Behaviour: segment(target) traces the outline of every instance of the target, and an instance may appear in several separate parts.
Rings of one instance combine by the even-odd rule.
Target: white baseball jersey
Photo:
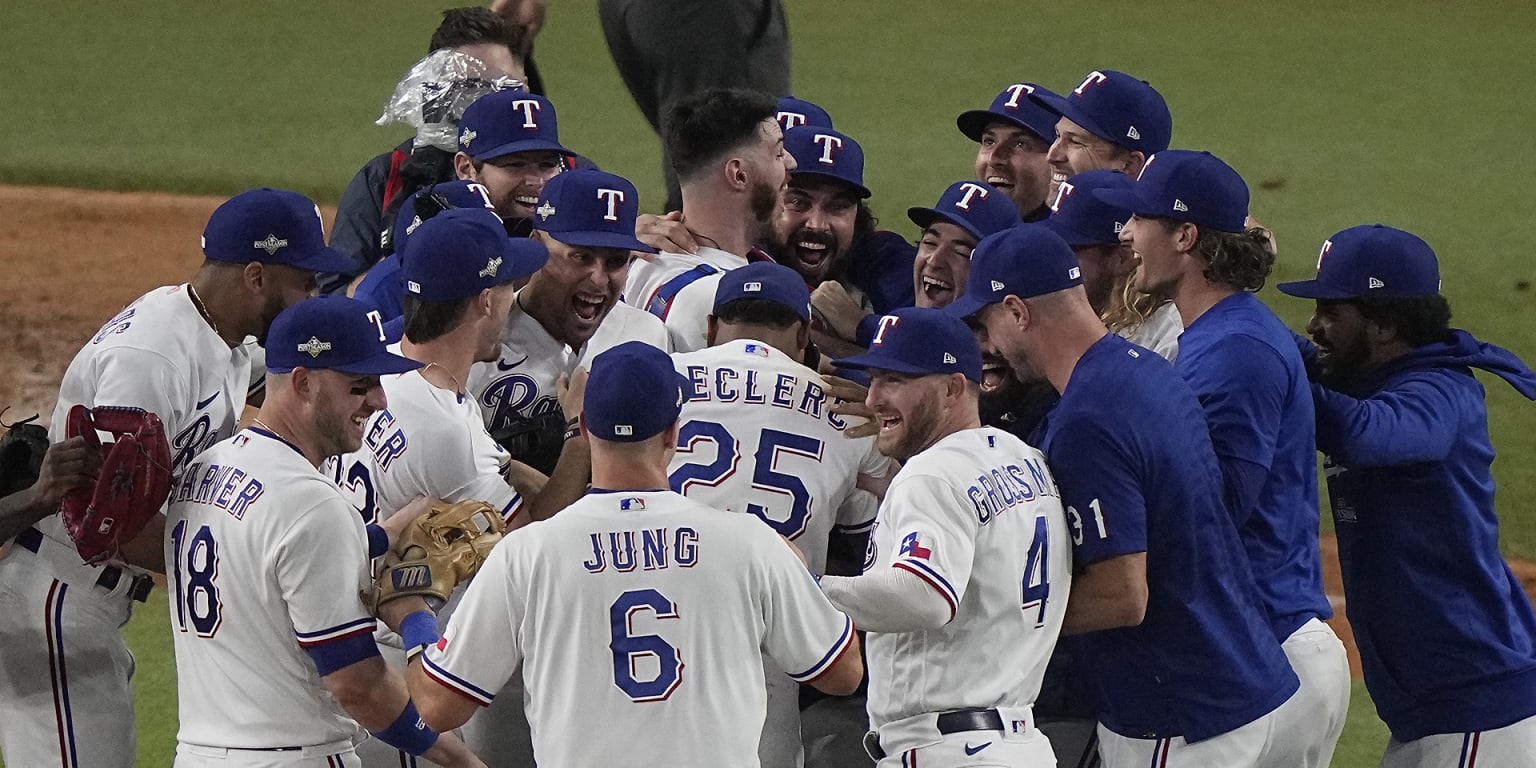
[[[800,681],[812,680],[830,668],[853,641],[852,621],[831,606],[789,548],[757,521],[706,507],[669,491],[593,492],[555,516],[499,543],[465,596],[439,644],[425,651],[425,671],[436,681],[485,705],[522,662],[535,755],[540,765],[621,765],[643,754],[675,766],[755,765],[765,706],[763,659],[766,654]]]
[[[557,383],[560,375],[572,373],[578,366],[590,368],[592,358],[612,347],[631,340],[642,341],[667,351],[671,349],[666,329],[657,318],[620,302],[616,304],[599,325],[595,333],[580,350],[574,350],[554,338],[538,321],[515,304],[501,338],[501,347],[498,361],[474,364],[466,383],[466,390],[473,395],[482,410],[485,428],[493,434],[531,418],[559,412]]]
[[[380,377],[388,405],[371,416],[365,428],[361,450],[339,457],[333,477],[366,522],[385,520],[418,497],[425,496],[453,501],[472,499],[483,501],[498,509],[509,523],[521,509],[522,499],[503,477],[510,456],[487,434],[479,408],[472,398],[433,385],[417,370]]]
[[[824,574],[829,536],[835,527],[852,533],[867,530],[874,517],[866,505],[848,505],[847,509],[867,514],[838,519],[859,473],[884,478],[891,462],[874,448],[874,438],[851,439],[843,433],[849,424],[829,410],[839,401],[827,394],[827,384],[820,375],[767,344],[743,339],[694,352],[673,354],[676,369],[688,379],[678,449],[667,469],[673,490],[713,508],[750,513],[798,545],[814,573]]]
[[[132,659],[119,630],[130,615],[132,579],[121,577],[128,565],[113,565],[120,575],[116,588],[100,585],[103,569],[83,565],[58,516],[49,516],[34,526],[45,535],[35,552],[14,544],[0,562],[0,647],[5,648],[5,671],[0,680],[0,750],[13,765],[61,765],[130,766],[133,762],[134,716],[130,683]],[[64,440],[67,413],[74,404],[139,407],[157,414],[163,423],[178,474],[200,451],[232,434],[246,398],[250,367],[246,346],[231,349],[198,314],[185,285],[161,287],[148,292],[110,319],[73,358],[62,381],[50,427],[50,440]]]
[[[697,255],[660,252],[654,262],[638,261],[631,264],[625,291],[625,301],[662,319],[670,335],[673,349],[679,352],[690,352],[707,347],[707,318],[712,310],[720,273],[747,265],[749,259],[719,249],[700,246]]]
[[[202,453],[173,487],[167,522],[166,561],[171,624],[176,657],[181,744],[250,749],[328,744],[353,738],[358,728],[328,694],[307,649],[374,630],[375,622],[358,597],[371,584],[364,525],[328,477],[311,465],[296,447],[264,430],[248,429]]]
[[[1176,360],[1178,353],[1178,341],[1184,329],[1182,318],[1173,302],[1169,301],[1156,309],[1142,322],[1132,327],[1121,330],[1118,334],[1129,341],[1150,350],[1171,362]]]
[[[876,727],[917,714],[980,707],[1025,707],[1033,704],[1061,628],[1070,589],[1072,549],[1058,490],[1041,452],[1002,430],[985,427],[952,433],[910,459],[896,475],[881,506],[865,568],[901,568],[922,578],[949,602],[953,619],[936,631],[867,634],[870,722]]]

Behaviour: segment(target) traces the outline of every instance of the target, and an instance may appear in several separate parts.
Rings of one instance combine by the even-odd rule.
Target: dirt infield
[[[6,421],[40,412],[46,422],[53,407],[56,388],[70,359],[98,327],[124,305],[154,287],[186,281],[201,261],[199,238],[206,220],[222,199],[145,193],[116,193],[47,188],[0,186],[0,210],[9,212],[0,221],[0,317],[0,405],[13,407]],[[1358,662],[1345,616],[1335,542],[1328,536],[1323,541],[1326,588],[1338,614],[1331,623],[1350,648],[1352,670],[1358,675]],[[1530,595],[1536,593],[1536,563],[1511,563]],[[335,210],[322,206],[328,227]]]

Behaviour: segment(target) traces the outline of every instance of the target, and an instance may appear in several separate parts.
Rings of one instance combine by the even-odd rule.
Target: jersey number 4
[[[217,544],[209,527],[204,524],[189,538],[187,521],[183,520],[174,525],[171,535],[173,550],[172,576],[176,607],[176,623],[179,631],[186,632],[189,621],[198,636],[212,638],[220,628],[222,604],[215,583],[218,573],[218,561]]]
[[[785,497],[790,501],[788,513],[782,515],[769,510],[767,506],[753,502],[747,502],[747,511],[757,516],[786,538],[794,539],[804,531],[813,513],[813,500],[801,476],[810,474],[804,469],[798,475],[780,471],[779,462],[784,453],[813,460],[817,466],[806,470],[818,471],[823,453],[823,442],[816,438],[770,429],[762,429],[753,461],[752,487]],[[695,419],[683,425],[678,438],[678,454],[686,458],[695,455],[701,442],[712,442],[716,448],[714,461],[706,463],[701,461],[684,464],[670,474],[670,484],[673,490],[686,496],[690,487],[696,484],[715,487],[734,474],[741,459],[739,442],[722,423]]]
[[[1027,553],[1021,588],[1023,610],[1037,609],[1035,627],[1044,627],[1046,609],[1050,588],[1048,576],[1048,525],[1046,517],[1036,517],[1033,540]]]
[[[657,634],[633,635],[633,621],[637,614],[649,612],[658,620],[678,619],[676,604],[655,590],[650,588],[623,592],[610,608],[611,634],[610,646],[613,662],[614,683],[634,702],[665,701],[679,686],[684,665],[680,651]],[[655,668],[642,670],[642,666]]]

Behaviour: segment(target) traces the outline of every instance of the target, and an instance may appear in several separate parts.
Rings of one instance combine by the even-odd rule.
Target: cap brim
[[[361,360],[343,365],[331,366],[331,370],[358,375],[381,375],[402,373],[421,368],[424,364],[386,351]]]
[[[658,253],[657,249],[644,243],[633,237],[614,232],[598,231],[583,231],[561,232],[540,229],[554,239],[566,245],[595,248],[612,248],[649,253]]]
[[[951,216],[932,208],[918,207],[910,207],[907,212],[909,219],[915,224],[925,230],[938,220],[958,226],[979,240],[984,237],[980,231],[971,224],[963,219]]]
[[[803,171],[798,169],[791,172],[790,176],[814,176],[835,181],[840,182],[855,189],[858,192],[861,199],[866,199],[872,196],[871,190],[861,184],[857,184],[844,177],[828,173],[812,170],[807,170]]]
[[[320,273],[352,274],[358,271],[360,265],[351,257],[339,251],[329,247],[322,247],[314,254],[295,260],[281,260],[275,259],[263,262],[283,265],[303,270]]]
[[[541,151],[552,151],[568,155],[575,153],[556,142],[540,139],[531,139],[512,142],[481,152],[467,153],[476,160],[488,160],[522,152]]]
[[[1031,100],[1062,117],[1070,120],[1096,136],[1119,146],[1123,146],[1120,141],[1107,135],[1106,131],[1094,120],[1080,110],[1066,98],[1055,94],[1038,92],[1028,96]]]
[[[398,343],[403,339],[405,319],[402,314],[390,319],[383,324],[386,345],[390,345]]]
[[[1025,130],[1048,143],[1053,142],[1055,138],[1054,133],[1050,136],[1042,135],[1038,129],[1012,116],[987,110],[970,110],[960,114],[956,119],[957,126],[963,135],[972,141],[979,143],[989,124],[996,122],[1002,122]]]
[[[1093,237],[1061,224],[1054,216],[1036,223],[1039,226],[1046,228],[1060,237],[1071,247],[1080,247],[1117,243],[1119,240],[1107,241]]]
[[[885,370],[903,374],[916,376],[946,373],[942,371],[935,371],[924,368],[875,352],[868,352],[864,354],[848,358],[834,360],[833,364],[838,367],[856,370]]]
[[[1276,285],[1277,290],[1287,295],[1299,298],[1319,300],[1345,300],[1359,298],[1358,293],[1328,286],[1314,279],[1312,280],[1281,283]]]
[[[1105,204],[1125,210],[1137,215],[1159,217],[1167,216],[1168,214],[1147,203],[1135,188],[1130,189],[1099,189],[1092,192],[1094,198]]]
[[[995,301],[975,297],[972,293],[966,292],[941,309],[946,314],[964,320],[972,317]]]

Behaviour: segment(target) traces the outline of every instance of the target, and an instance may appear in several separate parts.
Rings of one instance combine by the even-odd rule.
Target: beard
[[[899,434],[892,436],[880,434],[876,438],[876,447],[884,455],[905,462],[932,444],[938,432],[940,406],[938,396],[933,393],[926,393],[912,412],[901,416]]]
[[[779,201],[779,189],[759,183],[754,185],[751,191],[749,201],[754,220],[765,227],[771,222]]]
[[[1363,330],[1348,337],[1329,339],[1314,337],[1314,343],[1328,342],[1330,346],[1324,351],[1320,348],[1316,363],[1320,383],[1333,389],[1344,389],[1359,378],[1368,367],[1370,352],[1369,343]]]

